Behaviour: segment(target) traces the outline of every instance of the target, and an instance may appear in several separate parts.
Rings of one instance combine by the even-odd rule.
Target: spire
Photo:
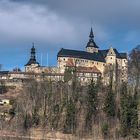
[[[36,54],[35,50],[34,43],[32,44],[31,53],[31,58],[30,59],[34,61],[36,61],[36,58],[35,54]]]
[[[34,49],[34,43],[33,41],[32,46]]]
[[[31,52],[32,50],[35,51],[34,42],[32,44]]]
[[[33,64],[38,64],[39,66],[39,64],[36,60],[36,53],[34,45],[34,43],[32,43],[31,53],[30,60],[28,62],[25,66]]]
[[[91,49],[91,47],[98,48],[98,47],[94,41],[94,36],[92,28],[92,26],[90,32],[89,36],[89,40],[87,44],[86,48],[90,47]]]
[[[92,28],[91,26],[90,36],[89,34],[90,39],[93,39],[94,37]]]

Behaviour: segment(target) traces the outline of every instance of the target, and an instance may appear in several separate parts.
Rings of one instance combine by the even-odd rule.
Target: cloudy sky
[[[140,42],[140,0],[0,0],[0,62],[3,66],[2,69],[4,70],[11,69],[15,67],[23,68],[29,58],[30,54],[30,49],[33,41],[37,50],[37,59],[41,64],[41,55],[42,57],[42,65],[47,65],[47,53],[48,55],[48,64],[52,66],[56,64],[57,57],[56,56],[58,51],[62,48],[76,49],[80,50],[84,50],[87,43],[89,32],[92,25],[95,37],[95,41],[100,48],[101,49],[105,49],[111,46],[116,48],[122,52],[130,52],[132,48],[136,47]]]

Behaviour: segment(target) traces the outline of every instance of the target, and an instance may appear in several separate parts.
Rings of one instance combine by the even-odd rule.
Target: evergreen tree
[[[120,108],[121,106],[120,111],[120,115],[121,129],[121,133],[123,137],[125,137],[131,134],[136,138],[138,137],[138,102],[137,93],[136,91],[134,95],[132,95],[128,94],[127,91],[127,85],[125,84],[123,84],[121,91],[121,97],[120,102],[121,100]]]
[[[64,132],[67,133],[74,133],[76,128],[76,109],[73,101],[70,97],[70,99],[67,104],[66,109],[66,120],[64,126]]]
[[[98,100],[97,102],[98,89],[97,85],[92,81],[94,80],[91,80],[91,83],[88,88],[87,99],[87,107],[86,122],[86,129],[87,127],[89,131],[90,130],[92,129],[92,120],[94,116],[94,120],[97,112],[97,104]]]
[[[128,100],[127,89],[127,85],[128,84],[124,83],[123,82],[121,90],[120,103],[120,116],[121,130],[121,134],[124,138],[125,137],[128,135],[128,127],[127,129],[128,125],[127,123],[128,117]]]
[[[66,68],[64,74],[64,81],[67,82],[71,80],[72,80],[72,69],[70,68]]]
[[[27,115],[27,111],[26,114],[24,116],[23,127],[26,131],[32,126],[31,117],[28,113]]]
[[[131,134],[135,137],[133,138],[137,138],[139,134],[138,133],[139,129],[138,131],[138,94],[136,90],[133,97],[132,96],[131,110]]]
[[[109,126],[107,122],[103,122],[102,127],[101,125],[101,129],[104,139],[107,138],[107,137],[109,133]]]
[[[115,108],[116,110],[115,103],[115,99],[114,94],[112,88],[112,80],[111,80],[107,93],[107,94],[105,98],[104,106],[104,110],[108,118],[109,117],[114,117],[115,115]]]
[[[35,127],[36,126],[39,124],[39,117],[37,108],[35,107],[32,113],[32,123]]]

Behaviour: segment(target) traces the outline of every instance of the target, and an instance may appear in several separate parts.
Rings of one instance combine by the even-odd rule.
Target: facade
[[[109,70],[114,69],[113,70],[113,77],[115,82],[117,80],[122,81],[126,81],[127,79],[127,54],[125,53],[119,53],[117,50],[117,49],[111,47],[108,49],[104,50],[100,50],[98,46],[96,44],[94,40],[94,36],[92,28],[91,29],[89,37],[89,40],[86,46],[86,51],[84,51],[65,49],[63,48],[58,52],[57,59],[58,66],[60,73],[64,73],[65,69],[69,67],[76,67],[77,69],[81,69],[81,74],[83,74],[87,73],[87,75],[93,75],[97,74],[97,70],[99,75],[101,74],[101,77],[105,80],[105,77],[109,78]],[[108,69],[108,74],[106,71],[107,71],[107,70]],[[106,79],[107,82],[109,80],[107,79]],[[92,72],[91,70],[92,68]],[[85,80],[87,80],[86,78]],[[109,69],[108,68],[111,68]]]
[[[108,82],[112,71],[113,80],[119,82],[128,80],[127,79],[127,54],[118,52],[117,49],[111,47],[108,49],[104,50],[100,50],[94,40],[94,36],[92,28],[91,29],[89,37],[89,40],[86,46],[85,51],[66,49],[63,48],[58,52],[57,57],[57,67],[42,67],[36,60],[34,43],[32,48],[31,49],[31,54],[30,58],[28,62],[25,66],[25,73],[43,74],[47,76],[51,75],[52,80],[53,79],[54,81],[56,76],[58,80],[59,75],[61,76],[61,80],[63,79],[65,70],[69,68],[76,68],[76,73],[79,80],[83,82],[88,82],[92,79],[97,80],[100,76],[104,81]]]
[[[6,84],[10,86],[13,85],[17,86],[21,85],[22,86],[24,82],[31,79],[35,79],[39,81],[43,79],[47,80],[56,81],[64,81],[65,71],[67,69],[73,69],[76,71],[76,75],[81,84],[89,83],[92,79],[96,82],[99,77],[105,81],[104,84],[108,83],[110,77],[112,72],[113,80],[119,82],[126,81],[127,79],[127,71],[128,67],[127,64],[128,62],[126,53],[119,53],[116,49],[111,47],[108,49],[104,50],[100,50],[98,46],[96,44],[94,40],[94,36],[92,28],[91,29],[89,37],[89,40],[86,46],[85,51],[66,49],[63,48],[58,52],[57,57],[57,66],[55,67],[44,67],[39,64],[36,59],[36,53],[34,45],[34,43],[31,49],[30,56],[29,60],[25,66],[25,71],[23,72],[18,69],[14,69],[13,71],[0,71],[0,83],[1,85]]]

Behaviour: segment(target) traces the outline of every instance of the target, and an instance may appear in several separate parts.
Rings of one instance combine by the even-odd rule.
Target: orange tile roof
[[[100,70],[99,69],[98,70],[96,66],[90,67],[79,67],[81,66],[77,67],[77,72],[90,73],[96,73],[101,74]]]
[[[75,66],[74,63],[73,59],[69,58],[66,63],[66,66],[71,67]]]

